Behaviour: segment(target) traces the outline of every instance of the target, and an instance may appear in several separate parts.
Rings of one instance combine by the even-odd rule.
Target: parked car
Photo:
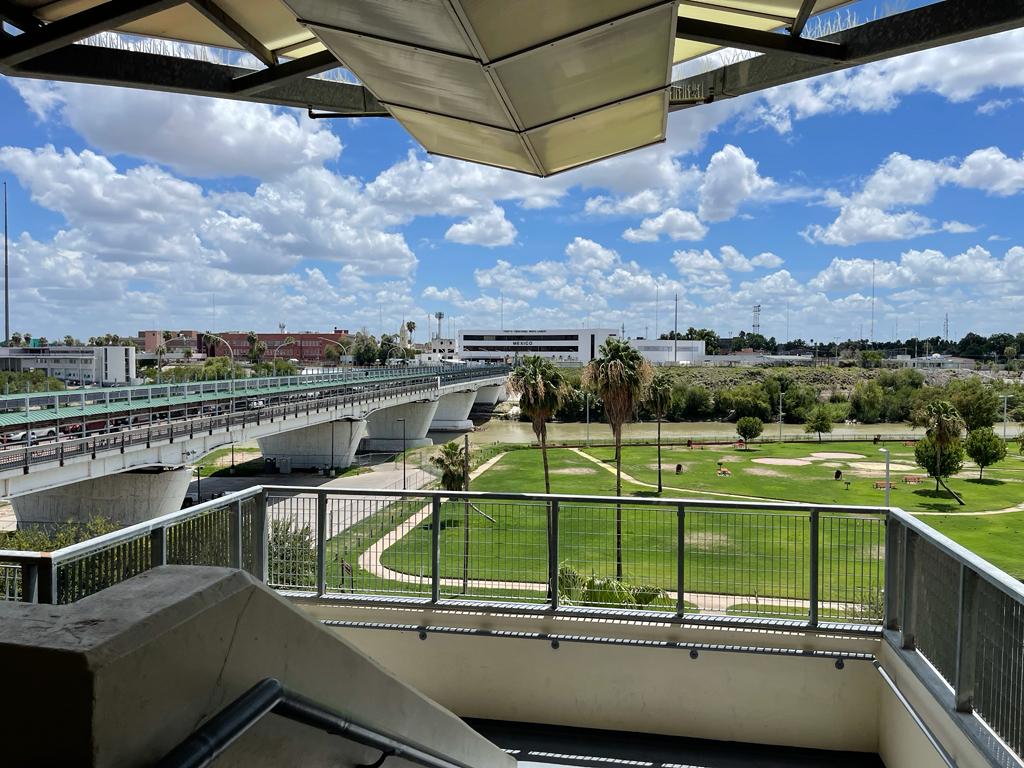
[[[247,403],[247,408],[250,410],[257,410],[266,407],[266,402],[262,399],[250,399]]]

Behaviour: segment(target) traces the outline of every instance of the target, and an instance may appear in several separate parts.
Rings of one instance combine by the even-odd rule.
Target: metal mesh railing
[[[973,639],[973,708],[1018,755],[1024,754],[1024,604],[990,584],[983,582],[978,585],[976,630]]]
[[[915,614],[928,619],[917,622],[916,639],[918,649],[950,684],[955,683],[957,662],[957,644],[958,600],[960,576],[960,565],[951,557],[918,537],[914,546],[914,568],[910,575],[913,580]]]
[[[22,565],[14,564],[0,563],[0,601],[20,601],[22,598]]]

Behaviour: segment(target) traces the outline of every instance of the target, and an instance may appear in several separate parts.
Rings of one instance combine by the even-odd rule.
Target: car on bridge
[[[50,427],[31,430],[17,430],[0,435],[0,440],[4,444],[19,444],[28,442],[35,443],[54,438],[56,438],[58,434],[56,427]]]

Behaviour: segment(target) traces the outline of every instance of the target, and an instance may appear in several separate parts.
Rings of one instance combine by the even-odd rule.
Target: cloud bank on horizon
[[[749,327],[751,304],[762,305],[761,324],[767,335],[822,338],[866,336],[873,280],[877,339],[938,334],[948,311],[952,333],[1021,330],[1024,301],[1024,132],[1024,29],[672,114],[666,143],[545,180],[424,154],[399,127],[385,120],[311,121],[296,111],[238,102],[92,86],[9,79],[0,88],[0,176],[8,180],[11,200],[12,327],[39,335],[129,333],[144,327],[272,329],[281,321],[293,330],[339,327],[394,331],[404,318],[426,326],[428,315],[443,309],[455,328],[497,326],[500,311],[506,327],[625,326],[629,336],[668,331],[674,294],[679,296],[680,325],[711,326],[726,336]]]

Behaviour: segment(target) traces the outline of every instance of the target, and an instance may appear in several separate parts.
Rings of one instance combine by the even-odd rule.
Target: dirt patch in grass
[[[710,551],[721,548],[728,544],[730,540],[728,536],[721,534],[706,532],[693,532],[685,535],[685,546],[691,546],[703,551]]]
[[[690,464],[671,461],[664,461],[662,464],[662,469],[663,473],[667,473],[674,472],[677,465],[678,464],[684,472],[689,470]],[[659,468],[656,462],[648,465],[648,468],[655,471]]]
[[[780,466],[806,466],[811,464],[811,461],[804,459],[776,458],[769,457],[764,458],[758,458],[752,459],[752,462],[760,464]]]
[[[886,466],[884,462],[871,462],[862,461],[858,462],[854,462],[850,464],[851,469],[873,471],[881,471],[884,473]],[[923,474],[924,470],[909,463],[891,462],[889,467],[891,472],[913,472],[917,471]]]
[[[866,458],[864,455],[860,454],[841,452],[815,452],[810,455],[810,458],[817,459],[861,459]]]
[[[744,461],[744,457],[735,455],[727,455],[722,457],[717,460],[718,461],[726,463],[731,463],[740,462]]]
[[[821,462],[821,466],[825,467],[834,468],[840,468],[844,466],[843,462],[829,461]]]
[[[551,474],[568,475],[588,475],[597,474],[597,470],[589,467],[568,467],[566,468],[560,468],[551,470]]]
[[[775,470],[759,467],[754,467],[752,468],[744,468],[743,472],[751,475],[767,477],[785,477],[784,473]]]

